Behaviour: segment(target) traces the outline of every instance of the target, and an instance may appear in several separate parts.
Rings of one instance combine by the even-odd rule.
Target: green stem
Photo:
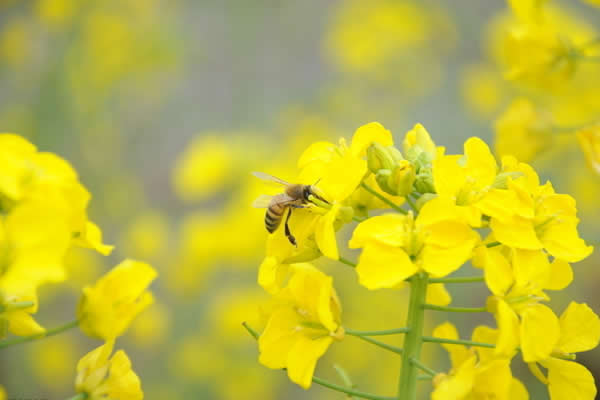
[[[422,344],[422,337],[424,322],[424,307],[428,281],[428,277],[426,273],[421,272],[413,276],[410,282],[411,290],[407,322],[407,326],[410,330],[405,337],[399,386],[398,399],[403,400],[416,400],[417,396],[417,391],[416,393],[418,369],[414,364],[414,360],[419,361]]]
[[[63,332],[75,327],[78,326],[79,322],[77,319],[68,323],[58,327],[51,329],[47,330],[42,333],[30,336],[17,338],[1,341],[0,342],[0,349],[3,348],[40,339],[56,335]]]
[[[317,377],[313,376],[311,380],[315,383],[333,390],[353,396],[370,400],[395,400],[394,398],[386,397],[368,393],[362,392],[352,389],[337,385]],[[254,339],[258,340],[260,334],[249,326],[246,322],[241,323]]]
[[[429,380],[433,379],[433,376],[427,375],[419,375],[417,378],[417,380]]]
[[[377,331],[358,331],[349,329],[345,329],[345,333],[350,335],[357,336],[379,336],[399,334],[409,333],[409,328],[398,328],[396,329],[385,330]]]
[[[430,368],[423,364],[419,361],[415,359],[411,359],[411,363],[412,363],[418,368],[424,372],[430,375],[430,376],[434,376],[438,374],[436,371]]]
[[[88,398],[88,394],[84,392],[82,392],[68,399],[69,400],[84,400]]]
[[[317,377],[313,376],[312,381],[320,385],[336,391],[344,393],[352,396],[359,397],[364,399],[373,400],[396,400],[390,397],[379,396],[374,394],[362,392],[352,389],[337,385]]]
[[[7,311],[11,311],[24,309],[32,307],[35,303],[31,301],[21,301],[23,302],[18,302],[3,304],[5,305],[0,305],[0,313]]]
[[[385,197],[369,186],[363,182],[362,184],[361,182],[361,187],[363,188],[374,196],[378,198],[385,203],[390,206],[394,210],[403,214],[407,214],[407,211],[403,209],[390,200]]]
[[[423,304],[423,308],[429,310],[452,312],[470,313],[485,312],[487,311],[486,307],[456,307],[444,306],[440,306],[429,304]]]
[[[353,268],[356,268],[357,264],[349,260],[342,257],[339,257],[338,261],[349,266]]]
[[[334,364],[333,367],[338,374],[342,380],[345,386],[353,390],[355,389],[355,386],[352,381],[349,375],[345,370],[345,369],[338,365],[339,364]],[[354,397],[350,395],[347,397],[350,399],[354,399]]]
[[[497,242],[491,242],[486,244],[486,247],[489,248],[495,247],[501,245],[502,243],[495,241]]]
[[[405,197],[406,201],[415,213],[418,213],[418,210],[415,203],[414,202],[410,197],[411,196],[407,196]]]
[[[471,277],[461,277],[439,278],[433,278],[429,280],[429,283],[442,283],[442,284],[461,283],[482,282],[486,279],[482,276],[475,276]]]
[[[362,340],[375,345],[382,348],[395,353],[398,354],[403,354],[403,349],[398,347],[394,346],[388,344],[371,338],[367,336],[360,336],[356,335],[355,337],[356,337]]]
[[[423,342],[435,343],[450,344],[455,344],[473,346],[477,347],[492,348],[496,347],[494,344],[477,342],[466,340],[456,339],[458,340],[439,338],[435,337],[423,336],[422,338]]]

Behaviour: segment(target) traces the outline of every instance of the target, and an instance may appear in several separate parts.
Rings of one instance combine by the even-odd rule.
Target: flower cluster
[[[56,328],[46,330],[32,317],[38,309],[38,289],[44,284],[61,282],[67,279],[66,253],[76,247],[91,249],[107,256],[113,247],[102,243],[101,229],[87,218],[87,207],[91,196],[79,180],[77,174],[67,161],[51,153],[42,152],[22,137],[12,134],[0,134],[0,165],[3,171],[0,182],[0,324],[2,328],[0,348],[53,335],[79,325],[82,331],[90,336],[104,340],[104,344],[81,359],[77,368],[76,391],[89,399],[143,399],[139,378],[132,370],[129,360],[122,350],[109,359],[115,339],[125,331],[135,316],[152,303],[152,295],[145,290],[156,276],[156,271],[147,264],[127,259],[107,273],[94,286],[85,286],[77,312],[77,320]],[[4,339],[10,334],[21,337]]]
[[[596,348],[600,339],[600,319],[587,305],[573,301],[559,318],[549,306],[550,296],[545,292],[564,290],[574,278],[571,264],[587,258],[594,250],[579,237],[576,205],[572,196],[557,193],[550,182],[542,183],[533,168],[511,156],[503,156],[499,164],[485,142],[473,136],[464,143],[464,154],[446,154],[446,149],[435,145],[425,128],[418,124],[405,135],[401,150],[395,147],[391,133],[377,122],[359,127],[349,144],[342,138],[339,143],[315,142],[299,156],[297,182],[309,186],[314,193],[297,208],[287,207],[282,218],[289,218],[289,226],[278,229],[267,238],[266,256],[259,269],[259,282],[274,298],[265,331],[258,337],[261,363],[270,368],[287,369],[290,379],[307,389],[313,381],[332,388],[331,384],[312,376],[317,361],[333,343],[351,335],[360,337],[398,333],[405,333],[399,398],[413,399],[416,395],[417,370],[424,371],[434,384],[432,399],[528,399],[527,389],[511,372],[511,359],[519,352],[535,376],[547,385],[552,400],[574,397],[593,400],[596,392],[592,374],[575,361],[575,353]],[[360,284],[370,290],[411,288],[407,327],[378,332],[355,331],[342,325],[341,304],[332,285],[332,279],[309,263],[322,256],[354,267]],[[497,327],[477,326],[471,340],[461,340],[449,321],[435,329],[432,336],[424,336],[423,314],[426,309],[453,312],[489,312],[496,318]],[[492,294],[480,308],[450,307],[451,298],[442,284],[484,281]],[[421,363],[421,346],[427,342],[442,342],[451,355],[452,368],[448,374],[439,374]],[[358,222],[346,247],[361,250],[357,263],[343,257],[336,233],[354,220]],[[470,262],[484,273],[480,277],[447,277]],[[289,242],[285,229],[295,235],[296,243]],[[335,389],[353,395],[354,391],[333,385]]]

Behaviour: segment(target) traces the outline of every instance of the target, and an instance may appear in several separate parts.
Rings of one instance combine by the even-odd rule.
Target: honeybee
[[[265,221],[266,230],[270,233],[275,232],[280,225],[287,210],[284,227],[286,236],[292,245],[297,246],[296,240],[289,228],[289,221],[293,208],[304,208],[310,202],[309,198],[311,195],[320,200],[326,203],[328,202],[317,194],[314,185],[292,184],[278,178],[262,172],[252,172],[253,175],[267,182],[279,184],[285,188],[284,192],[273,196],[267,195],[261,195],[253,202],[253,207],[258,208],[266,208]]]

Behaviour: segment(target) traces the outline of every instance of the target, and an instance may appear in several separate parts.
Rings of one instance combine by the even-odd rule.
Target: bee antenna
[[[321,180],[323,178],[319,178],[313,185],[317,185]]]

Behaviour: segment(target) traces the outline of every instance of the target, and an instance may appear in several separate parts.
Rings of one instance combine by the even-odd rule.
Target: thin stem
[[[433,379],[433,376],[427,375],[419,375],[418,377],[417,375],[417,380],[429,380]]]
[[[338,365],[339,364],[334,364],[333,367],[338,374],[342,380],[345,386],[349,388],[354,390],[356,388],[351,379],[349,375],[345,370],[345,369]],[[349,396],[348,395],[349,399],[354,399],[354,397],[353,396]]]
[[[372,344],[397,354],[403,354],[403,349],[398,347],[394,346],[388,344],[371,338],[367,336],[360,336],[356,335],[355,337]]]
[[[339,257],[338,261],[349,266],[356,269],[357,265],[356,263],[342,257]]]
[[[462,283],[483,282],[486,279],[482,276],[474,276],[470,277],[461,277],[439,278],[433,278],[429,280],[429,283],[441,283],[443,284]]]
[[[365,218],[361,218],[357,216],[353,216],[353,220],[356,222],[360,223],[365,221],[367,219]]]
[[[15,345],[32,341],[48,337],[53,336],[78,326],[79,322],[78,320],[74,320],[61,326],[51,329],[47,330],[42,333],[30,336],[17,338],[1,341],[0,342],[0,349]]]
[[[424,319],[424,307],[428,282],[428,275],[424,273],[420,273],[413,275],[410,284],[411,290],[407,322],[407,326],[410,330],[405,337],[398,394],[398,399],[403,400],[416,400],[417,396],[417,390],[416,392],[418,369],[414,364],[414,360],[419,360],[422,346]]]
[[[84,392],[80,393],[78,393],[78,394],[68,399],[69,400],[84,400],[88,398],[88,394]]]
[[[452,312],[470,313],[485,312],[487,311],[486,307],[458,307],[440,306],[429,304],[423,304],[423,308],[429,310]]]
[[[260,334],[248,325],[247,322],[243,322],[242,324],[243,326],[250,334],[254,339],[258,340],[260,336]]]
[[[403,209],[390,200],[385,197],[369,186],[363,182],[362,184],[361,182],[361,187],[363,188],[374,196],[378,198],[385,203],[390,206],[394,210],[403,214],[407,214],[407,211]]]
[[[436,371],[430,368],[423,364],[419,361],[415,359],[411,359],[410,361],[418,368],[424,372],[430,375],[430,376],[434,376],[438,374]]]
[[[2,312],[9,311],[25,309],[34,306],[35,303],[31,301],[24,301],[20,302],[8,303],[4,305],[0,305],[0,313]]]
[[[489,348],[493,348],[497,347],[494,344],[477,342],[466,340],[456,339],[458,340],[439,338],[435,337],[423,336],[422,338],[423,342],[435,343],[452,344],[466,345],[471,346]]]
[[[349,329],[345,329],[345,333],[350,335],[357,336],[379,336],[399,334],[409,333],[409,328],[396,328],[398,329],[393,329],[377,331],[358,331]]]
[[[418,210],[415,203],[414,202],[410,197],[411,196],[407,196],[405,197],[406,201],[415,213],[418,213]]]
[[[373,394],[359,391],[334,384],[317,377],[313,376],[312,381],[315,383],[333,390],[357,397],[370,400],[394,400],[394,398],[388,397],[380,396]]]
[[[486,247],[489,248],[495,247],[501,245],[502,243],[495,241],[496,242],[491,242],[486,244]]]

